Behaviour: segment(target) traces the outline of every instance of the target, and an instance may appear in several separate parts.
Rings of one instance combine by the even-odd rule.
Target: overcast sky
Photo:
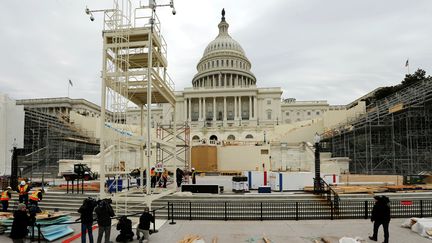
[[[432,1],[428,0],[360,0],[356,1],[336,0],[266,0],[175,0],[177,14],[173,17],[169,8],[159,8],[157,12],[162,23],[162,32],[168,44],[169,72],[176,84],[176,91],[191,86],[191,80],[196,71],[196,66],[205,48],[217,35],[221,9],[225,8],[230,35],[241,44],[252,64],[252,72],[256,75],[258,87],[281,87],[285,98],[292,97],[298,100],[327,100],[331,104],[346,104],[379,86],[395,85],[401,81],[406,73],[405,62],[409,56],[411,72],[418,68],[425,69],[428,74],[432,73]],[[100,105],[100,81],[102,39],[101,35],[103,16],[95,14],[96,20],[92,23],[84,12],[86,5],[91,9],[111,8],[112,0],[0,0],[0,42],[1,46],[0,71],[0,93],[7,93],[14,99],[68,96],[68,78],[73,82],[70,92],[70,98],[84,98]],[[140,2],[132,0],[136,5]]]

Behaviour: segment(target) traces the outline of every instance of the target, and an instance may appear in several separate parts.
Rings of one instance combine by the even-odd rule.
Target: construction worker
[[[38,207],[38,202],[42,200],[42,193],[44,192],[43,189],[38,189],[36,190],[30,195],[29,200],[30,205],[34,205],[34,206]]]
[[[157,179],[156,176],[156,172],[154,167],[152,167],[150,172],[151,180],[151,188],[155,188],[156,186]]]
[[[168,178],[169,174],[167,170],[165,168],[162,174],[163,188],[166,188]]]
[[[9,201],[11,198],[11,191],[12,189],[9,185],[6,190],[3,190],[2,194],[1,192],[1,197],[0,199],[2,203],[2,211],[6,213],[9,205]]]
[[[23,180],[24,181],[21,181],[17,191],[19,194],[19,203],[24,203],[27,207],[28,203],[28,194],[30,190],[30,186]]]

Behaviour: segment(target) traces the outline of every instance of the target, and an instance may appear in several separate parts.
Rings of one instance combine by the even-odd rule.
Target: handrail
[[[331,186],[326,183],[321,177],[320,180],[321,184],[323,187],[322,194],[326,194],[327,201],[331,204],[332,204],[335,209],[338,209],[339,207],[340,198],[336,191],[333,190]]]

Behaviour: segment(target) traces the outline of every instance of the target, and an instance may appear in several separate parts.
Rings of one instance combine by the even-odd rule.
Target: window
[[[245,138],[248,139],[253,139],[253,135],[249,134],[248,135],[247,134]]]
[[[227,140],[235,140],[235,136],[233,135],[229,135],[227,138]]]
[[[286,116],[289,116],[289,112],[286,112]]]
[[[269,100],[271,99],[267,100],[267,105],[270,105],[271,104],[271,100]]]
[[[311,114],[310,110],[309,112],[308,110],[307,115],[310,116]]]
[[[261,154],[269,154],[269,150],[267,149],[262,149],[261,152]]]
[[[297,112],[297,115],[300,115],[300,112]]]
[[[192,137],[192,140],[195,141],[199,141],[200,139],[200,137],[196,135]]]
[[[318,111],[317,110],[316,115],[320,115],[320,112]]]
[[[267,119],[270,120],[272,119],[272,111],[271,110],[267,110]]]

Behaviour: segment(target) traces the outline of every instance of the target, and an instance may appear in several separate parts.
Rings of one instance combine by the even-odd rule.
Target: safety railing
[[[327,203],[320,201],[299,201],[295,202],[291,201],[273,202],[247,202],[225,201],[218,202],[204,201],[183,201],[179,202],[168,202],[168,220],[171,220],[171,224],[175,224],[175,220],[259,220],[304,220],[327,219],[331,220],[338,219],[368,219],[371,215],[374,203],[373,201],[339,201],[337,209],[332,202],[329,207]],[[398,200],[390,202],[391,214],[391,218],[429,217],[432,217],[432,200]]]

